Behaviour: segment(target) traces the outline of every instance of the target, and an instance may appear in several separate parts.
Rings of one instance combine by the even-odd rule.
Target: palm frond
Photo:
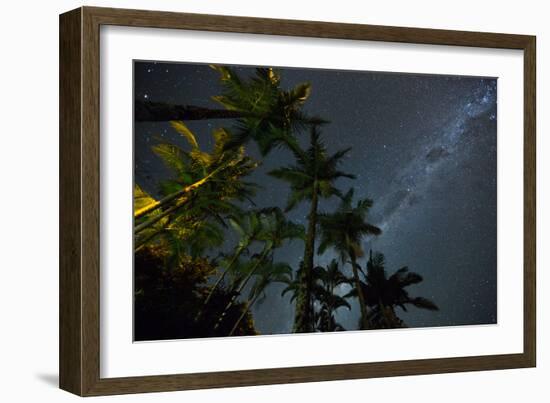
[[[186,162],[189,158],[188,154],[176,145],[166,143],[162,143],[153,146],[152,149],[155,154],[160,157],[165,166],[170,169],[178,175],[187,174],[189,171],[189,167]]]
[[[172,127],[173,128],[186,139],[190,146],[194,149],[198,149],[199,147],[198,143],[195,136],[182,121],[171,121],[170,123]]]
[[[412,304],[416,307],[433,311],[438,311],[439,309],[436,304],[431,301],[431,300],[421,297],[417,297],[410,300],[411,305]]]

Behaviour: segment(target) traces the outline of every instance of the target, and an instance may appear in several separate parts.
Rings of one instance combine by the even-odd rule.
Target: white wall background
[[[55,2],[14,0],[3,3],[0,42],[0,133],[1,217],[0,336],[0,399],[6,402],[32,401],[61,402],[77,401],[76,397],[57,389],[58,341],[58,78],[58,14],[81,5],[80,1],[60,0]],[[90,1],[90,5],[313,20],[534,34],[538,37],[538,266],[538,368],[531,369],[302,384],[110,397],[100,400],[118,402],[188,401],[193,402],[274,402],[304,400],[325,402],[348,398],[361,401],[460,402],[468,401],[545,402],[550,399],[550,392],[545,384],[550,373],[550,354],[548,347],[550,320],[546,308],[550,303],[550,278],[544,269],[550,262],[550,253],[545,246],[550,240],[550,216],[543,206],[550,204],[550,182],[547,177],[550,166],[550,140],[544,134],[550,130],[550,117],[545,113],[550,107],[550,82],[545,72],[550,71],[550,27],[545,2],[534,0],[506,2],[501,0],[448,2],[434,1],[409,1],[377,2],[344,0],[323,3],[301,0],[279,0],[270,2],[239,0],[224,2],[212,0],[124,0],[120,1]]]

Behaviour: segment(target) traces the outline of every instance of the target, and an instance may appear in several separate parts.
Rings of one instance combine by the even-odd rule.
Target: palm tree
[[[232,136],[227,129],[221,128],[213,131],[214,147],[212,152],[208,153],[201,150],[195,136],[186,126],[183,122],[174,121],[170,124],[188,143],[190,147],[189,152],[173,144],[163,143],[153,146],[153,150],[162,160],[167,167],[175,174],[176,178],[163,183],[161,189],[165,195],[161,200],[152,202],[134,211],[134,219],[139,219],[155,210],[171,206],[184,204],[195,191],[213,183],[223,184],[224,190],[232,196],[249,197],[253,194],[249,184],[239,179],[248,174],[259,165],[247,156],[246,158],[244,148],[234,149],[226,152],[225,147]],[[135,226],[137,232],[148,225]]]
[[[284,282],[287,277],[292,272],[292,268],[287,263],[278,263],[268,262],[259,269],[258,278],[252,286],[246,301],[242,314],[235,323],[229,334],[229,336],[233,335],[242,320],[251,309],[254,304],[266,296],[265,291],[270,284],[277,282]]]
[[[196,235],[199,228],[203,228],[212,233],[220,226],[226,226],[222,215],[235,214],[241,210],[232,201],[249,200],[254,193],[256,187],[242,179],[257,167],[257,163],[245,155],[243,148],[224,151],[224,147],[231,136],[226,129],[213,130],[214,146],[212,153],[201,151],[193,133],[182,122],[172,122],[172,126],[186,139],[190,146],[190,150],[186,151],[175,145],[165,143],[156,145],[152,148],[174,174],[175,178],[163,183],[160,190],[165,196],[158,201],[147,195],[140,189],[136,188],[135,193],[134,233],[139,236],[136,239],[136,249],[159,235],[178,235],[172,239],[181,241],[192,239],[191,235]]]
[[[310,307],[312,314],[312,321],[314,325],[314,330],[318,330],[323,332],[345,330],[342,326],[335,321],[334,312],[341,307],[351,308],[345,299],[350,295],[340,296],[336,294],[337,288],[344,284],[349,284],[350,280],[340,272],[336,260],[333,260],[327,268],[319,266],[314,267],[311,274],[313,284],[312,297]],[[286,284],[286,288],[281,292],[281,297],[290,292],[291,296],[290,302],[294,302],[304,294],[304,285],[302,281],[303,277],[301,273],[304,269],[304,264],[300,261],[300,267],[294,274],[290,273],[280,280]],[[315,305],[319,305],[319,311],[315,311]]]
[[[340,205],[334,213],[330,214],[320,214],[319,219],[321,234],[321,240],[317,253],[322,254],[327,248],[331,247],[339,253],[343,264],[349,260],[351,263],[355,288],[360,291],[360,280],[358,272],[358,268],[357,259],[364,254],[361,244],[364,237],[370,235],[378,235],[382,232],[379,228],[367,222],[367,214],[372,205],[371,199],[364,199],[360,200],[353,206],[354,189],[352,187],[342,198]],[[360,329],[368,329],[368,314],[366,301],[363,293],[358,292],[359,302],[361,312]]]
[[[236,119],[236,133],[228,144],[227,148],[239,147],[250,140],[255,140],[264,156],[275,146],[296,143],[291,130],[298,130],[313,124],[321,124],[326,122],[322,119],[308,116],[302,112],[301,108],[310,95],[311,87],[310,83],[302,83],[288,90],[283,90],[280,85],[281,81],[278,73],[271,68],[257,68],[253,77],[246,79],[241,78],[233,69],[227,66],[212,65],[212,68],[219,72],[223,90],[222,94],[212,98],[226,109],[213,109],[194,106],[178,105],[163,103],[137,100],[135,104],[135,121],[179,121],[213,119]]]
[[[290,292],[291,294],[290,302],[293,303],[303,296],[305,293],[305,283],[301,280],[303,280],[304,262],[300,261],[298,270],[294,271],[296,272],[289,273],[283,278],[282,283],[286,284],[286,286],[281,293],[281,297]],[[313,311],[313,305],[308,309]],[[313,303],[313,299],[311,299],[310,303]]]
[[[163,102],[146,101],[139,99],[135,99],[134,118],[136,122],[155,122],[178,121],[217,119],[236,119],[245,116],[242,112],[223,109],[217,109],[202,107],[191,105],[179,105]]]
[[[385,268],[385,256],[381,253],[375,253],[374,256],[371,250],[364,275],[364,281],[361,282],[361,289],[365,297],[367,305],[372,308],[370,314],[371,322],[375,328],[387,328],[404,327],[404,323],[399,319],[395,313],[395,308],[400,307],[405,311],[407,311],[406,305],[411,305],[421,309],[426,309],[432,311],[437,311],[438,307],[430,300],[422,297],[411,297],[405,288],[411,285],[417,284],[423,281],[423,277],[416,273],[410,272],[406,266],[398,270],[388,277]]]
[[[285,211],[289,211],[302,201],[308,200],[310,205],[305,243],[304,264],[301,282],[305,285],[303,289],[304,293],[297,298],[294,326],[294,332],[308,332],[313,330],[311,305],[312,287],[311,275],[314,265],[313,260],[314,256],[319,198],[329,198],[333,196],[341,196],[341,192],[334,186],[334,182],[340,177],[352,178],[356,176],[338,170],[338,166],[342,159],[350,150],[349,148],[339,151],[332,155],[328,155],[326,148],[320,139],[320,133],[315,125],[310,129],[310,147],[305,151],[296,148],[292,150],[296,160],[296,165],[284,167],[271,171],[270,175],[290,183],[291,192]]]
[[[351,283],[350,281],[339,269],[337,261],[334,258],[327,267],[317,267],[315,272],[316,285],[314,291],[315,299],[319,302],[320,306],[318,314],[317,326],[317,330],[324,332],[338,331],[345,330],[342,326],[335,321],[334,314],[337,309],[344,307],[351,310],[351,307],[344,297],[336,294],[337,289],[342,285]]]
[[[262,155],[266,155],[273,147],[283,145],[293,149],[298,148],[293,132],[315,125],[319,125],[327,122],[317,117],[310,117],[303,113],[302,107],[311,93],[311,83],[302,83],[287,91],[280,89],[280,76],[273,68],[257,68],[255,76],[247,81],[242,80],[231,68],[224,66],[213,66],[220,74],[224,90],[222,95],[212,98],[230,111],[243,113],[243,117],[238,120],[236,136],[228,143],[228,148],[241,145],[253,139],[258,145]]]
[[[263,247],[260,253],[256,254],[249,264],[249,268],[242,279],[239,275],[234,281],[232,287],[232,296],[220,316],[218,321],[215,326],[216,329],[223,320],[227,311],[229,310],[236,300],[241,294],[251,278],[256,275],[260,268],[272,259],[272,254],[274,250],[281,247],[284,242],[296,239],[304,239],[304,227],[287,220],[282,211],[278,208],[271,208],[263,211],[260,218],[262,229],[257,239],[263,243]]]
[[[261,217],[262,211],[253,211],[240,217],[229,217],[228,221],[239,238],[238,242],[230,258],[227,259],[221,262],[222,272],[213,285],[203,304],[207,305],[215,291],[222,283],[226,276],[237,264],[243,253],[248,250],[252,243],[258,240],[263,229]]]

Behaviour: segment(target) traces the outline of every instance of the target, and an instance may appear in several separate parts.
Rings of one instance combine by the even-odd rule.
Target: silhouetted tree
[[[327,267],[318,266],[314,271],[315,283],[314,293],[315,299],[319,304],[319,311],[317,312],[316,329],[323,332],[341,331],[346,329],[335,321],[334,314],[339,308],[343,308],[351,309],[351,307],[344,297],[337,294],[338,288],[343,285],[350,284],[350,281],[339,269],[337,261],[334,258]]]
[[[282,211],[278,208],[273,208],[260,213],[260,224],[262,228],[257,239],[263,243],[262,250],[249,263],[249,267],[243,278],[238,278],[234,281],[232,286],[233,294],[224,310],[222,312],[216,325],[217,326],[224,321],[227,312],[235,302],[253,276],[257,274],[265,264],[271,260],[273,251],[282,246],[284,242],[304,238],[304,230],[303,226],[294,223],[286,219]]]
[[[417,284],[423,281],[423,277],[417,273],[411,272],[406,266],[401,268],[388,277],[385,268],[385,259],[383,254],[379,253],[373,254],[371,250],[364,277],[364,281],[361,282],[361,290],[365,296],[366,302],[371,309],[369,316],[371,324],[375,328],[396,328],[405,326],[404,322],[395,314],[395,308],[399,307],[407,312],[407,305],[411,305],[421,309],[425,309],[437,312],[438,308],[431,300],[421,297],[411,297],[406,288],[412,285]]]
[[[344,177],[354,179],[354,175],[338,170],[338,166],[344,156],[348,153],[350,149],[341,150],[332,155],[328,154],[326,148],[320,139],[320,133],[317,127],[312,127],[310,133],[310,144],[307,150],[294,149],[293,151],[296,161],[295,165],[280,168],[273,170],[269,174],[290,184],[291,191],[286,208],[287,212],[303,201],[308,200],[310,204],[305,244],[303,270],[299,273],[304,277],[299,280],[304,284],[303,293],[298,295],[296,299],[296,309],[294,327],[294,332],[308,332],[313,330],[313,324],[311,307],[312,285],[311,273],[314,266],[314,257],[318,212],[319,199],[335,196],[341,196],[341,192],[334,185],[336,179]]]
[[[357,259],[364,254],[361,244],[364,237],[368,235],[378,235],[382,232],[379,228],[367,222],[367,214],[372,205],[371,199],[363,199],[358,201],[354,207],[353,202],[354,190],[352,187],[342,198],[340,205],[334,213],[328,214],[320,214],[319,219],[321,234],[321,238],[318,253],[323,254],[326,249],[330,247],[336,250],[340,255],[342,264],[349,260],[351,264],[355,289],[360,290],[360,281],[358,271]],[[360,310],[361,310],[361,329],[368,329],[368,312],[365,298],[363,293],[358,293]]]
[[[245,301],[245,309],[233,326],[229,334],[229,336],[233,335],[240,325],[241,321],[245,318],[246,314],[250,311],[254,304],[256,303],[266,296],[265,290],[270,284],[278,282],[284,282],[288,275],[292,272],[292,268],[287,263],[274,262],[267,262],[257,272],[256,280],[250,289],[249,293]]]
[[[262,231],[264,231],[263,222],[261,218],[262,211],[252,211],[245,214],[229,217],[228,222],[239,238],[236,246],[233,252],[228,258],[224,259],[220,262],[220,266],[221,272],[211,288],[210,292],[205,300],[204,305],[208,304],[218,287],[223,285],[223,282],[226,277],[234,268],[239,266],[239,260],[252,244],[260,239]]]
[[[160,183],[159,192],[165,196],[157,201],[136,185],[134,192],[134,216],[135,250],[138,251],[146,245],[162,245],[171,250],[173,259],[182,253],[200,257],[206,250],[220,246],[224,241],[228,217],[242,213],[238,202],[252,198],[256,187],[242,179],[254,170],[257,164],[244,154],[244,149],[226,151],[222,151],[229,134],[223,129],[213,131],[214,145],[213,150],[208,153],[201,150],[194,135],[181,123],[173,122],[173,127],[189,142],[190,150],[184,150],[172,144],[163,143],[152,147],[173,174],[173,178]]]

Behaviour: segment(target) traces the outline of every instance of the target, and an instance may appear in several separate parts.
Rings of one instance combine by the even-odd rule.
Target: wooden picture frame
[[[532,367],[536,364],[535,256],[536,238],[535,207],[536,200],[535,123],[536,83],[535,74],[536,48],[534,36],[317,22],[101,8],[83,7],[60,15],[60,295],[60,388],[81,396],[101,395],[319,381]],[[100,183],[99,160],[100,156],[99,139],[99,70],[99,30],[101,25],[114,25],[159,28],[360,40],[524,50],[524,288],[524,346],[523,353],[513,354],[301,367],[116,378],[100,378],[99,251],[99,189]]]

